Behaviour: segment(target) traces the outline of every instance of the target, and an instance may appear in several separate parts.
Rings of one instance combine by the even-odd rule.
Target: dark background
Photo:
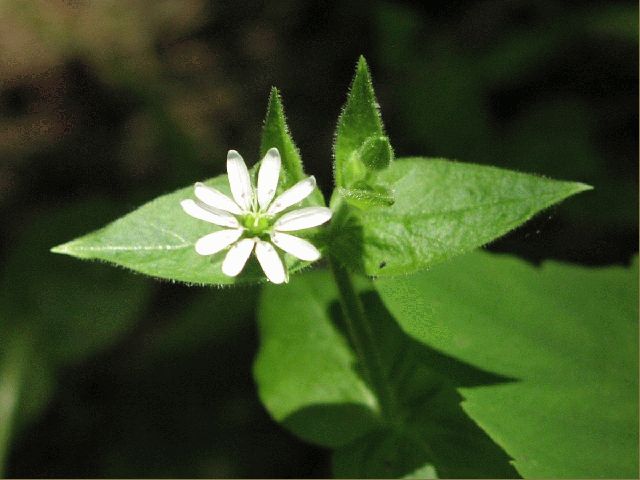
[[[50,247],[101,226],[156,196],[223,172],[227,149],[238,149],[251,164],[256,158],[269,88],[280,87],[290,126],[309,173],[315,174],[326,195],[331,189],[331,151],[334,126],[360,53],[368,59],[386,127],[397,156],[426,155],[494,165],[593,185],[596,190],[573,197],[488,247],[536,261],[553,259],[592,265],[627,264],[637,250],[638,174],[638,14],[636,1],[581,2],[509,0],[411,2],[346,1],[207,2],[200,0],[8,1],[0,6],[0,331],[0,355],[16,331],[26,332],[33,348],[17,362],[24,366],[6,474],[15,477],[303,477],[331,475],[328,452],[302,443],[271,421],[259,402],[250,371],[257,344],[254,314],[257,289],[217,291],[156,282],[114,268],[49,254]]]

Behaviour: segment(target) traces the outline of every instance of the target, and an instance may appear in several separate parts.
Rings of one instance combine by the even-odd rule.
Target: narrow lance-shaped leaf
[[[364,179],[362,177],[368,170],[386,167],[391,160],[392,156],[390,146],[382,148],[384,141],[388,146],[388,140],[384,135],[382,122],[377,102],[375,96],[368,67],[364,58],[360,57],[346,103],[339,118],[335,139],[334,151],[335,159],[334,171],[336,186],[341,187],[349,187],[353,182]],[[361,157],[360,153],[367,153],[365,162]],[[368,140],[371,144],[361,149]]]
[[[287,124],[281,97],[277,88],[273,87],[270,93],[263,129],[260,148],[260,158],[262,158],[270,148],[277,148],[280,153],[282,162],[280,179],[278,191],[282,192],[307,176],[304,171],[303,165],[299,151],[292,138]],[[303,204],[308,205],[325,205],[322,194],[319,190],[315,190]]]
[[[441,159],[407,158],[395,162],[387,169],[378,172],[371,177],[377,183],[390,186],[394,190],[395,202],[392,206],[371,207],[364,212],[354,209],[348,214],[335,219],[332,225],[332,253],[346,266],[373,276],[399,275],[416,271],[486,244],[522,224],[538,212],[574,194],[592,188],[582,183],[564,182],[496,168],[456,162]]]
[[[461,388],[463,408],[514,460],[514,465],[523,476],[534,478],[638,478],[638,264],[636,259],[632,268],[616,267],[592,268],[548,262],[537,268],[515,258],[476,252],[411,276],[381,279],[374,283],[384,302],[404,330],[418,341],[482,369],[510,377],[515,381],[498,385]]]
[[[260,149],[260,159],[264,156],[270,148],[277,148],[280,153],[282,162],[281,185],[285,189],[293,185],[305,177],[300,154],[290,135],[285,116],[280,95],[277,88],[273,87],[270,93],[262,135]]]

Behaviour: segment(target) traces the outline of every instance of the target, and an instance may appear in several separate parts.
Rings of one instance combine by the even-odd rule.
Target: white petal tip
[[[274,225],[275,230],[280,231],[293,231],[316,227],[329,221],[332,216],[332,211],[326,207],[307,207],[287,213],[278,219]]]
[[[215,254],[233,243],[242,235],[243,229],[225,229],[201,237],[195,244],[195,250],[197,254],[204,256]]]
[[[256,244],[255,251],[256,256],[268,280],[275,284],[280,284],[287,281],[287,273],[280,257],[273,247],[269,242],[258,240]]]
[[[222,273],[230,277],[235,277],[241,273],[253,249],[255,243],[255,239],[242,239],[230,249],[225,258],[222,265]]]
[[[276,231],[271,235],[271,239],[274,244],[282,250],[302,260],[312,262],[318,260],[321,256],[320,251],[312,244],[308,241],[298,237],[281,232]]]

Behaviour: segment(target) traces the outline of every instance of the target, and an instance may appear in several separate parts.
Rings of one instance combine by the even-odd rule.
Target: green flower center
[[[256,236],[258,237],[266,233],[271,226],[270,218],[260,213],[251,213],[244,216],[242,223],[245,228],[247,232],[247,236]]]

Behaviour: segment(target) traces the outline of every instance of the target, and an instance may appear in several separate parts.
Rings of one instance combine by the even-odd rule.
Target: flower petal
[[[246,238],[241,240],[231,247],[224,260],[222,266],[222,271],[226,276],[234,277],[238,275],[243,269],[253,249],[256,240],[252,238]]]
[[[256,256],[265,274],[270,281],[275,284],[280,284],[287,281],[287,276],[282,261],[273,246],[268,242],[257,240],[255,250]]]
[[[248,170],[244,160],[238,152],[234,150],[229,150],[227,157],[227,170],[231,191],[235,201],[241,209],[246,211],[250,210],[253,202],[253,190]]]
[[[311,228],[322,224],[328,221],[332,215],[332,211],[326,207],[308,207],[288,212],[277,220],[274,225],[274,229],[280,231],[291,231]]]
[[[229,197],[218,190],[212,187],[207,186],[199,182],[195,184],[195,194],[198,199],[209,206],[235,214],[239,215],[243,213],[242,209],[231,199]]]
[[[300,181],[277,197],[273,203],[272,203],[267,211],[270,214],[274,214],[284,210],[289,207],[301,201],[311,194],[316,186],[316,182],[315,177],[311,176]]]
[[[314,261],[319,259],[321,255],[318,249],[311,243],[303,239],[281,232],[274,232],[271,236],[272,242],[278,247],[288,253],[302,260],[309,261]]]
[[[277,188],[281,165],[281,159],[280,154],[277,148],[271,148],[266,154],[262,161],[258,175],[257,192],[258,202],[261,210],[265,210],[273,199]]]
[[[200,255],[212,255],[222,250],[237,240],[243,233],[244,229],[240,228],[241,229],[228,229],[222,230],[203,236],[196,242],[195,247],[196,252]]]
[[[181,201],[181,205],[185,213],[195,218],[220,226],[232,228],[239,228],[240,224],[234,216],[227,212],[210,207],[205,207],[190,199]]]

